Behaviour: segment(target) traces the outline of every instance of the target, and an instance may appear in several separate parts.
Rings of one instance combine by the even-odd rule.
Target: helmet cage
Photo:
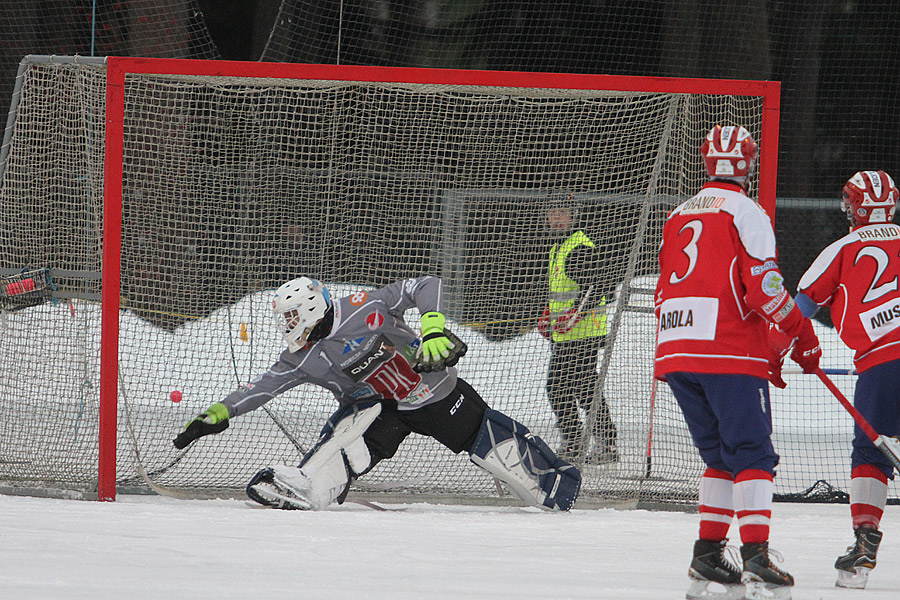
[[[893,221],[897,201],[900,194],[892,178],[885,171],[860,171],[855,174],[847,181],[842,190],[841,210],[845,213],[852,226],[857,227],[872,224],[889,223]]]
[[[331,306],[331,300],[326,288],[318,281],[304,277],[284,283],[276,292],[273,302],[273,309],[276,319],[282,322],[284,339],[291,351],[295,352],[305,346],[312,331],[322,320]]]

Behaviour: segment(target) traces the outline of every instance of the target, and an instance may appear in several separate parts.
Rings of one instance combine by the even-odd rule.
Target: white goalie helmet
[[[316,326],[322,321],[332,304],[328,291],[319,281],[305,277],[301,277],[287,282],[277,289],[272,304],[276,319],[284,324],[284,339],[291,351],[295,352],[301,349],[306,344],[310,334]]]

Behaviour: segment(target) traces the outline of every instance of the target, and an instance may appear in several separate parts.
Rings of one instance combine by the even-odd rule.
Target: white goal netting
[[[275,462],[296,463],[337,405],[326,391],[302,385],[233,423],[227,431],[177,451],[170,442],[191,417],[270,366],[283,346],[269,311],[273,289],[286,280],[304,274],[326,282],[335,297],[425,273],[444,278],[449,326],[470,345],[459,371],[492,406],[523,422],[555,448],[561,442],[545,391],[550,348],[534,327],[546,304],[549,240],[545,216],[547,205],[559,193],[578,200],[582,227],[608,259],[608,277],[619,286],[608,314],[609,334],[596,364],[618,434],[618,463],[584,467],[583,500],[683,502],[694,498],[701,465],[674,401],[664,385],[654,390],[652,372],[655,323],[651,310],[659,233],[667,211],[705,181],[697,147],[712,123],[741,123],[760,139],[761,96],[505,87],[499,74],[496,87],[444,85],[437,70],[433,84],[177,75],[128,75],[125,84],[123,174],[117,483],[121,489],[159,486],[195,494],[240,492],[257,469]],[[48,269],[54,290],[48,302],[5,308],[0,317],[0,482],[88,490],[97,482],[101,266],[106,85],[103,61],[33,60],[23,73],[4,150],[0,216],[0,277],[15,277],[24,269]],[[413,434],[396,455],[368,474],[354,494],[386,488],[393,494],[487,502],[499,493],[489,475],[432,441]],[[783,493],[802,491],[824,475],[795,465],[777,482]]]

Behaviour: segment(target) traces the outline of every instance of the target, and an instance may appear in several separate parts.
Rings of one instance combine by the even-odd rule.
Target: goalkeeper
[[[272,309],[283,326],[287,346],[276,363],[249,385],[238,389],[191,420],[173,442],[180,449],[199,438],[224,431],[234,418],[258,408],[279,394],[306,382],[329,389],[341,407],[328,419],[315,446],[302,459],[299,465],[272,465],[259,471],[248,484],[247,493],[254,501],[277,508],[317,510],[344,500],[351,484],[383,460],[392,458],[410,432],[432,437],[455,453],[466,452],[474,463],[508,486],[509,490],[527,504],[551,510],[568,510],[574,503],[580,488],[580,471],[560,458],[541,440],[520,423],[490,408],[470,385],[458,377],[454,366],[467,350],[466,345],[446,328],[441,309],[441,279],[427,276],[395,282],[375,291],[360,291],[335,301],[320,282],[304,277],[287,282],[276,291]],[[406,324],[403,314],[414,307],[421,313],[421,338]]]

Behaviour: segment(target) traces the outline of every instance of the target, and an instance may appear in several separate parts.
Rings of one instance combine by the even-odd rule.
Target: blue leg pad
[[[581,475],[577,468],[558,457],[540,437],[534,435],[522,424],[496,410],[488,409],[477,437],[470,452],[471,460],[505,483],[514,494],[527,503],[551,510],[567,511],[573,506],[580,490]]]

